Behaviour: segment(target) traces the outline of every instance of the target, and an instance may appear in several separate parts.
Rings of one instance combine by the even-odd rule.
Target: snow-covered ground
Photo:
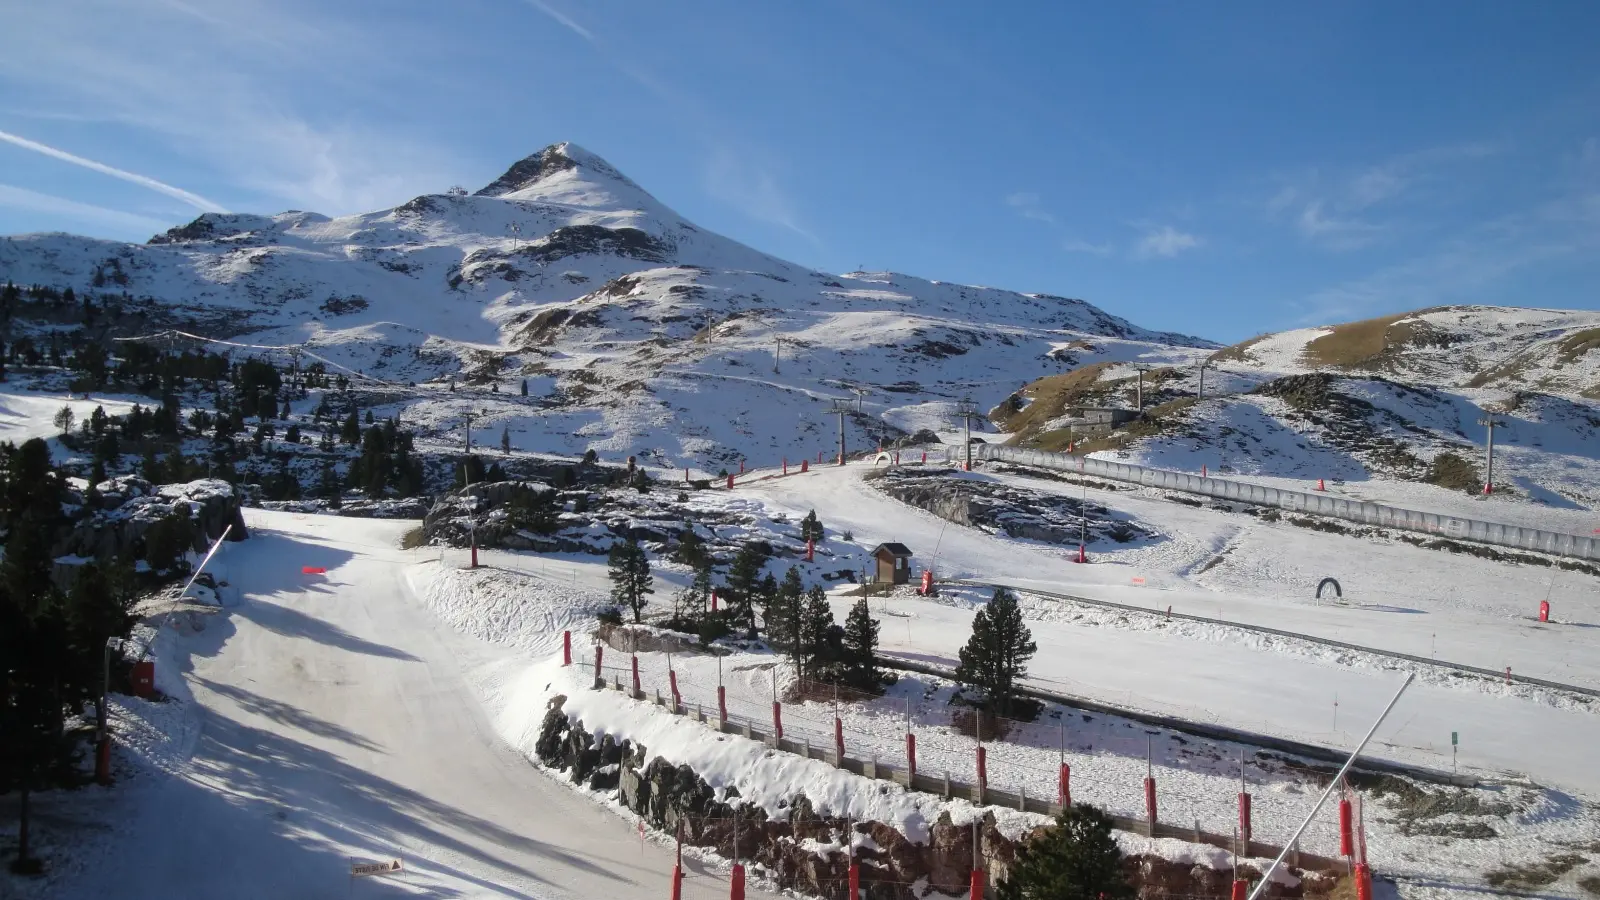
[[[155,896],[177,882],[201,895],[314,896],[348,890],[348,859],[406,858],[409,875],[388,890],[543,896],[653,896],[665,886],[668,854],[611,812],[539,772],[525,759],[548,696],[572,691],[577,669],[551,669],[563,629],[584,632],[608,592],[603,558],[483,552],[484,569],[462,572],[463,551],[394,549],[409,524],[250,511],[251,541],[230,547],[223,565],[241,600],[207,617],[199,633],[168,634],[158,648],[162,688],[175,697],[150,724],[135,700],[126,714],[151,773],[92,803],[51,796],[75,861],[47,885],[47,896]],[[699,494],[696,502],[732,506],[767,523],[815,509],[828,529],[827,553],[853,559],[881,540],[902,540],[943,576],[998,581],[1263,624],[1409,652],[1436,641],[1440,659],[1510,658],[1581,684],[1598,684],[1581,624],[1598,620],[1591,578],[1557,582],[1558,625],[1534,626],[1513,587],[1541,588],[1548,573],[1378,541],[1320,534],[1125,491],[1091,491],[1092,498],[1157,526],[1164,540],[1092,547],[1093,564],[1076,566],[1065,549],[986,534],[904,506],[862,483],[855,464]],[[1400,681],[1402,666],[1239,630],[1023,597],[1039,649],[1029,676],[1040,686],[1089,699],[1326,745],[1349,746]],[[1493,840],[1454,840],[1375,817],[1368,828],[1379,871],[1470,886],[1493,864],[1535,861],[1550,846],[1600,833],[1593,803],[1600,795],[1588,748],[1600,741],[1600,717],[1571,695],[1424,672],[1375,740],[1373,755],[1448,770],[1450,732],[1460,732],[1459,767],[1488,780],[1507,805]],[[1153,754],[1164,818],[1228,832],[1241,749],[1120,720],[1055,711],[988,748],[991,784],[1050,797],[1063,730],[1078,798],[1137,816],[1146,746]],[[755,800],[799,787],[839,814],[881,815],[909,829],[956,804],[864,791],[826,765],[772,756],[613,693],[586,693],[574,702],[588,724],[634,738]],[[908,699],[923,769],[971,779],[974,744],[950,727],[949,685],[909,675],[876,702],[840,705],[850,752],[900,760]],[[902,594],[872,600],[886,652],[950,666],[985,591],[949,588],[935,601]],[[1260,840],[1281,840],[1313,798],[1299,777],[1246,748]],[[787,671],[762,652],[723,658],[732,714],[766,722],[776,675],[785,690]],[[788,702],[785,730],[825,746],[832,739],[832,703]],[[675,657],[686,701],[713,706],[718,665],[712,656]],[[1336,560],[1351,559],[1346,605],[1311,600],[1310,581]],[[206,853],[230,866],[196,865],[194,843],[169,840],[174,822],[207,837]],[[705,860],[688,896],[717,896],[720,863]],[[641,654],[646,690],[666,689],[664,656]],[[1332,819],[1324,814],[1302,846],[1331,853]],[[1036,490],[1081,491],[1056,481],[977,472]],[[662,602],[681,573],[662,565]],[[326,578],[301,576],[301,565],[327,566]],[[1469,815],[1443,818],[1444,825],[1484,821]],[[835,596],[836,617],[853,600]]]
[[[47,882],[4,882],[36,897],[271,897],[421,896],[571,898],[664,896],[672,855],[602,807],[552,781],[500,740],[480,698],[498,680],[514,650],[467,637],[440,623],[409,595],[404,573],[412,566],[437,566],[437,553],[394,549],[409,524],[251,511],[252,540],[229,548],[226,563],[242,602],[208,618],[205,630],[163,642],[157,682],[176,702],[156,705],[189,712],[200,726],[191,751],[170,764],[171,773],[133,779],[107,803],[99,789],[45,799],[64,811],[40,818],[40,831],[67,830],[72,839],[54,841],[71,861]],[[725,897],[727,883],[711,868],[691,859],[686,897]],[[403,877],[351,883],[350,862],[403,858]],[[302,576],[301,565],[327,566],[326,577]]]
[[[96,407],[103,407],[107,415],[119,415],[127,413],[136,402],[151,405],[148,398],[123,396],[107,397],[97,394],[89,395],[87,400],[83,394],[75,395],[63,392],[28,391],[9,384],[0,384],[0,440],[18,444],[35,437],[50,438],[60,433],[53,420],[63,406],[73,410],[75,423],[86,421]]]

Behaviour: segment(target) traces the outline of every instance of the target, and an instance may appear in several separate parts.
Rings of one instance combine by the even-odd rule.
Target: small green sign
[[[1452,746],[1457,746],[1459,743],[1459,737],[1458,732],[1452,730]]]

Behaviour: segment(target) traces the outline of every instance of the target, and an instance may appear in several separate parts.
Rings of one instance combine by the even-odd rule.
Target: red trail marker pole
[[[1342,856],[1352,857],[1354,852],[1352,807],[1349,798],[1344,798],[1339,801],[1338,815],[1340,842],[1340,852]]]
[[[563,633],[563,666],[570,666],[572,663],[572,651],[571,633],[569,629]]]
[[[673,869],[671,891],[671,900],[681,900],[682,894],[683,871],[682,866],[682,826],[681,821],[677,831],[676,862]]]
[[[1542,600],[1539,607],[1539,622],[1544,623],[1549,622],[1550,605],[1547,600]]]

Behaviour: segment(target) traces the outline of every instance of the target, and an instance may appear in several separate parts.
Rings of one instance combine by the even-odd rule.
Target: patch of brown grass
[[[1033,402],[1017,411],[1014,404],[1002,403],[994,413],[996,422],[1007,432],[1022,433],[1037,429],[1048,421],[1063,415],[1067,407],[1104,395],[1104,391],[1096,389],[1101,376],[1112,363],[1103,362],[1089,365],[1058,375],[1047,376],[1028,385],[1019,394]]]
[[[1208,361],[1212,363],[1225,362],[1247,362],[1247,352],[1251,347],[1267,338],[1271,334],[1262,334],[1222,349],[1212,354]]]
[[[1385,352],[1390,346],[1388,340],[1390,327],[1414,314],[1408,312],[1333,326],[1329,332],[1307,343],[1304,352],[1304,359],[1309,365],[1330,366],[1347,368],[1362,366]]]
[[[1482,489],[1481,475],[1475,464],[1454,451],[1446,451],[1436,455],[1423,479],[1428,483],[1451,489],[1474,493]]]
[[[1485,874],[1485,879],[1491,886],[1514,889],[1532,889],[1544,887],[1555,882],[1568,872],[1588,861],[1583,855],[1570,853],[1560,853],[1549,856],[1543,862],[1524,865],[1508,865]]]
[[[1193,397],[1183,397],[1146,409],[1143,416],[1108,434],[1099,434],[1089,438],[1080,438],[1075,441],[1074,452],[1080,455],[1102,451],[1120,449],[1139,439],[1173,433],[1187,421],[1187,413],[1199,400]],[[1059,451],[1066,450],[1074,437],[1066,428],[1041,435],[1030,443],[1042,449]]]
[[[1600,328],[1592,328],[1575,332],[1562,339],[1557,348],[1557,365],[1565,365],[1575,361],[1592,350],[1600,349]]]

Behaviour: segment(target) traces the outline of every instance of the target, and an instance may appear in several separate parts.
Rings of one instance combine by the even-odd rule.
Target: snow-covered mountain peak
[[[569,141],[551,145],[514,163],[497,179],[478,191],[475,196],[603,209],[630,209],[655,214],[670,213],[642,188],[601,157]]]

